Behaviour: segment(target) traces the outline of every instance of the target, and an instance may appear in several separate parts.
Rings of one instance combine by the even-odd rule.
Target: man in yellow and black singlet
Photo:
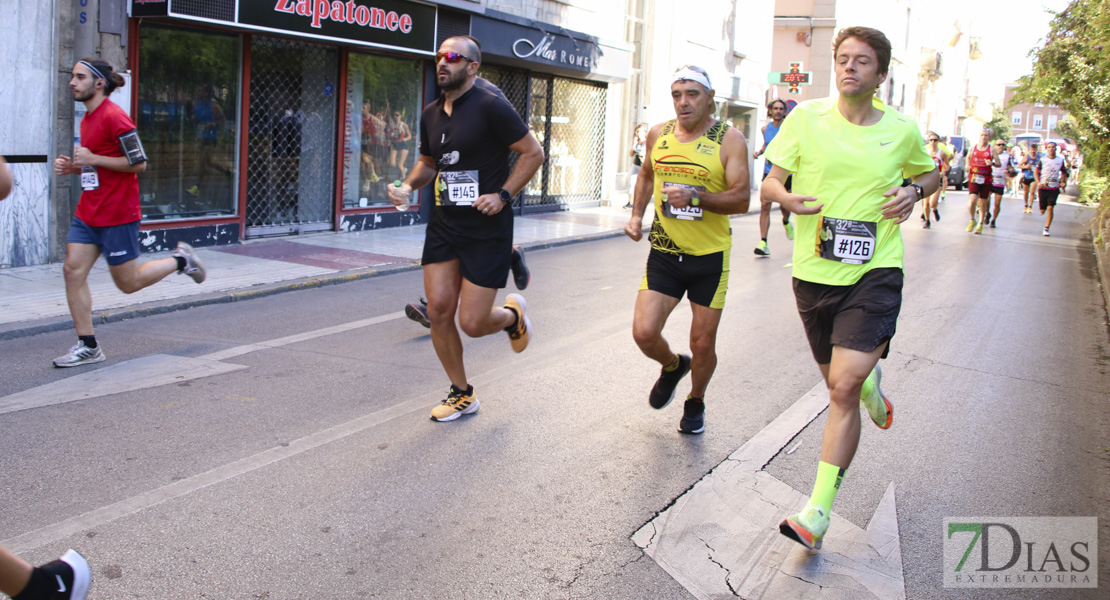
[[[781,522],[779,532],[809,548],[819,548],[829,525],[831,505],[859,444],[861,403],[878,428],[891,427],[894,409],[880,388],[879,360],[887,355],[902,302],[904,248],[899,227],[912,213],[916,202],[933,194],[940,186],[940,172],[925,149],[916,123],[879,101],[874,94],[888,74],[892,45],[881,31],[864,27],[848,27],[840,31],[834,43],[834,65],[839,96],[806,101],[798,105],[768,148],[767,155],[774,165],[763,186],[763,198],[787,207],[798,216],[793,261],[793,285],[797,306],[815,359],[827,385],[830,401],[814,488],[806,508]],[[789,174],[795,174],[792,193],[786,190],[783,183]]]
[[[633,212],[623,231],[635,241],[641,240],[643,215],[650,200],[654,207],[654,217],[649,237],[651,246],[646,270],[636,302],[633,330],[634,339],[643,353],[664,367],[649,395],[650,406],[660,410],[672,400],[678,383],[690,371],[692,383],[678,431],[696,435],[704,432],[704,394],[716,366],[715,341],[727,290],[731,235],[728,215],[747,213],[750,197],[750,179],[746,141],[742,133],[713,118],[714,92],[708,73],[697,66],[683,66],[674,73],[670,90],[677,118],[654,126],[648,133],[645,158],[635,186]],[[690,335],[691,355],[675,354],[662,334],[664,324],[685,293],[690,300],[693,316]]]

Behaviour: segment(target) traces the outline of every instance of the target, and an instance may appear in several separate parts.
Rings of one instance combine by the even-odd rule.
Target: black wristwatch
[[[509,191],[505,189],[501,189],[498,193],[499,199],[506,205],[511,205],[513,199],[512,195]]]
[[[923,200],[925,196],[923,188],[917,184],[910,184],[916,190],[917,196],[918,201]]]

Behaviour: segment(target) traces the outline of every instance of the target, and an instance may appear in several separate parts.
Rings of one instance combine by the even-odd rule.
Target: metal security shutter
[[[437,51],[443,41],[450,37],[470,34],[470,17],[468,14],[446,11],[441,8],[438,12],[438,25],[436,43]]]
[[[252,37],[247,182],[246,237],[332,229],[335,194],[338,53],[336,49],[298,41],[260,37]]]
[[[174,14],[198,17],[233,22],[235,21],[235,0],[172,0],[170,6],[170,12]]]

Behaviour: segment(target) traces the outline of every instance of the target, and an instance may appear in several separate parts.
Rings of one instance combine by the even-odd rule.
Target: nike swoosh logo
[[[68,590],[66,586],[60,575],[55,575],[58,583],[58,593],[64,593]]]
[[[889,144],[893,142],[887,141],[889,142],[880,142],[880,146],[884,146]]]

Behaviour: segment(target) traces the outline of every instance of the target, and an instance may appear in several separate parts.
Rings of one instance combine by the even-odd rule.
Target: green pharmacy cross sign
[[[789,85],[789,93],[795,94],[799,94],[799,85],[807,85],[810,83],[811,73],[802,71],[802,62],[793,62],[789,64],[790,70],[783,72],[770,72],[768,75],[768,82],[772,84],[785,85]]]

